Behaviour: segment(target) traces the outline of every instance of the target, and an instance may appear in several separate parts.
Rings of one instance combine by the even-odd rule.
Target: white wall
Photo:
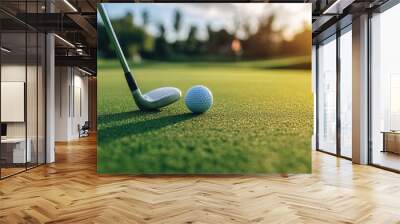
[[[78,126],[79,125],[83,125],[85,121],[88,121],[88,78],[83,76],[82,77],[82,73],[76,74],[77,70],[75,70],[74,80],[73,87],[74,85],[74,90],[73,94],[76,94],[73,96],[74,102],[74,107],[72,110],[72,126],[71,135],[75,138],[79,137]]]
[[[2,74],[1,81],[7,82],[8,81],[12,81],[25,82],[26,71],[25,63],[24,65],[12,64],[3,64],[1,68],[2,70]],[[25,137],[25,122],[7,122],[8,126],[7,129],[7,133],[9,137]],[[32,93],[27,92],[27,97],[33,96],[37,97],[36,96],[36,92]],[[28,73],[35,68],[31,66],[28,66],[27,69],[28,69]],[[30,116],[29,115],[31,114],[28,114],[28,121],[32,120]],[[1,108],[3,109],[1,110],[5,109],[7,108]]]
[[[68,122],[69,112],[69,99],[68,92],[69,94],[70,77],[69,73],[70,69],[67,67],[56,67],[55,70],[55,128],[55,141],[67,141],[68,139],[69,126]]]
[[[5,108],[1,110],[1,122],[25,122],[24,114],[25,116],[25,107],[25,82],[7,82],[1,81],[1,108]],[[33,106],[36,108],[36,105]]]
[[[25,70],[26,68],[24,63],[24,65],[12,64],[4,64],[1,66],[2,72],[2,78],[1,76],[2,81],[20,81],[25,82],[25,77],[26,73]]]
[[[56,73],[55,112],[56,127],[55,138],[56,141],[70,141],[79,138],[78,125],[83,125],[88,119],[88,78],[81,72],[78,69],[70,67],[56,67]],[[81,104],[81,111],[80,113],[79,106]]]
[[[20,110],[18,113],[22,113],[22,117],[26,112],[26,121],[24,117],[21,122],[5,122],[7,125],[7,138],[25,138],[26,135],[29,140],[29,147],[31,148],[32,162],[36,162],[37,157],[40,163],[44,163],[44,154],[45,147],[44,136],[45,132],[44,128],[45,124],[44,115],[44,94],[45,90],[43,89],[44,83],[43,79],[44,75],[42,72],[41,66],[31,65],[25,66],[25,64],[12,63],[5,63],[1,65],[2,78],[1,82],[23,82],[26,86],[26,98],[22,107],[14,110]],[[16,111],[6,111],[14,108],[3,107],[1,109],[3,113],[17,113]],[[20,94],[24,94],[25,89],[22,89],[20,93]],[[2,95],[2,98],[8,98],[7,95]],[[25,108],[25,101],[27,106]]]
[[[12,64],[3,64],[1,67],[1,81],[18,81],[25,82],[26,68],[24,63],[24,65]],[[8,122],[7,125],[7,136],[10,137],[25,137],[25,122]],[[3,110],[7,108],[1,108]]]

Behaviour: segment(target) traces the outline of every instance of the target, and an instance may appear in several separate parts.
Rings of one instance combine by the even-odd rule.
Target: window
[[[336,36],[333,36],[318,46],[318,80],[318,149],[332,153],[336,153],[336,74]]]
[[[340,154],[345,157],[352,158],[352,38],[351,25],[343,30],[340,39],[340,123]]]
[[[400,68],[399,57],[400,47],[399,43],[400,37],[400,33],[397,27],[400,20],[400,6],[399,4],[381,13],[373,15],[371,19],[371,54],[372,65],[371,76],[371,109],[370,113],[371,119],[371,134],[372,146],[370,155],[372,164],[373,164],[396,170],[400,170],[400,94]]]

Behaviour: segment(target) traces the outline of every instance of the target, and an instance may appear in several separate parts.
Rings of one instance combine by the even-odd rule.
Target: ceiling
[[[96,61],[97,37],[96,26],[97,22],[96,15],[96,4],[103,2],[153,2],[148,0],[141,1],[135,0],[47,0],[47,5],[45,0],[1,0],[0,5],[0,19],[3,32],[10,32],[14,33],[23,31],[27,28],[32,31],[47,32],[55,32],[60,38],[56,38],[56,61],[57,65],[72,65],[84,67],[94,72],[96,71]],[[261,0],[247,1],[237,0],[236,2],[305,3],[312,3],[313,39],[316,39],[339,21],[343,21],[343,18],[354,16],[363,11],[375,8],[388,0],[271,0],[265,1]],[[215,2],[215,0],[202,0],[202,2]],[[173,1],[159,0],[156,2],[171,2]],[[220,0],[220,2],[231,2],[231,0]],[[347,18],[351,23],[351,18]]]
[[[3,38],[7,38],[11,40],[4,40],[3,43],[7,42],[7,48],[12,49],[11,53],[8,55],[17,58],[17,54],[27,54],[22,50],[25,46],[25,35],[17,35],[17,33],[28,33],[28,38],[30,32],[36,33],[51,32],[57,34],[55,42],[56,65],[62,65],[77,66],[87,70],[94,74],[96,73],[96,61],[97,37],[96,26],[97,22],[96,17],[96,7],[97,1],[89,0],[46,0],[28,0],[0,0],[0,19]],[[27,52],[33,51],[28,44]]]
[[[312,3],[313,12],[312,18],[313,26],[312,30],[313,36],[313,42],[316,43],[322,39],[323,39],[340,29],[352,23],[352,18],[366,12],[371,11],[377,8],[390,0],[306,0],[306,2]]]

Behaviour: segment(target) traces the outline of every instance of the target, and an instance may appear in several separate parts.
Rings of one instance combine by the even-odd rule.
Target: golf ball
[[[189,110],[193,112],[194,113],[203,113],[210,109],[213,103],[213,97],[211,91],[206,87],[201,85],[197,85],[192,87],[187,91],[187,93],[185,97],[185,103]]]

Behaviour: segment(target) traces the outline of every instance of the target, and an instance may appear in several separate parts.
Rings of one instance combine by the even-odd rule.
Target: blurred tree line
[[[121,46],[126,56],[134,59],[146,58],[144,59],[167,60],[190,60],[194,57],[203,59],[222,60],[232,60],[240,58],[245,59],[264,59],[276,57],[293,56],[303,56],[311,54],[311,29],[310,24],[304,24],[302,31],[297,33],[291,40],[285,40],[283,33],[283,29],[279,30],[274,29],[273,25],[276,19],[275,15],[267,15],[260,20],[258,28],[255,32],[251,32],[249,24],[237,24],[236,30],[242,29],[247,37],[239,39],[235,33],[231,33],[224,29],[216,30],[212,30],[211,25],[207,25],[208,40],[198,40],[198,29],[195,25],[190,26],[187,37],[183,40],[179,39],[172,43],[168,42],[166,36],[166,29],[165,25],[161,23],[157,24],[158,31],[158,35],[152,35],[146,31],[150,23],[150,14],[146,11],[142,11],[141,16],[143,21],[141,26],[134,24],[134,15],[128,12],[124,17],[112,20],[113,25]],[[116,56],[114,52],[103,24],[98,23],[98,35],[99,57],[111,58]],[[182,13],[176,9],[173,16],[173,27],[175,33],[180,33],[182,28],[183,20]]]

